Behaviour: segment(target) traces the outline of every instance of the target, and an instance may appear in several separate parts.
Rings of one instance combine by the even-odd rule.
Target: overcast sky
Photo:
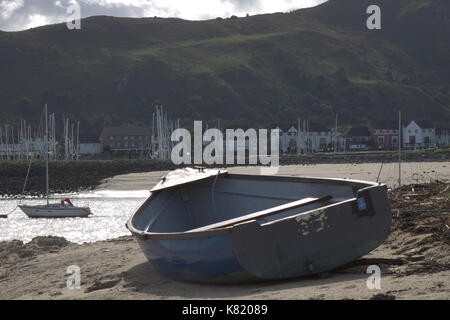
[[[126,17],[177,17],[192,20],[201,20],[219,17],[228,17],[232,15],[242,16],[248,13],[253,14],[278,12],[314,6],[327,0],[0,0],[0,30],[7,31],[17,31],[43,25],[68,21],[67,7],[76,2],[80,7],[82,17],[87,17],[95,15],[104,15]]]

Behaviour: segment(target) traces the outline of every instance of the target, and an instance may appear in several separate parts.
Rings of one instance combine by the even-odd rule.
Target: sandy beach
[[[130,235],[118,239],[78,245],[56,237],[39,237],[25,244],[20,241],[0,242],[0,299],[218,299],[249,299],[253,300],[286,299],[290,300],[305,299],[450,299],[450,260],[449,213],[427,213],[413,215],[395,214],[390,237],[377,249],[346,267],[309,278],[294,279],[257,284],[226,286],[189,284],[172,281],[159,274],[146,260],[137,243]],[[283,166],[278,174],[289,175],[343,177],[366,180],[375,180],[381,165],[364,164],[358,165]],[[419,199],[410,198],[411,190],[407,188],[390,194],[393,209],[398,208],[421,208],[427,204],[429,209],[439,202],[440,208],[450,207],[449,184],[441,183],[425,189]],[[403,167],[405,183],[427,183],[433,180],[450,181],[450,162],[438,163],[405,163]],[[165,172],[153,172],[120,176],[106,180],[98,190],[149,190]],[[381,290],[372,290],[367,287],[367,269],[369,265],[378,265],[382,271]],[[80,267],[81,289],[68,289],[67,284],[67,268],[74,265]],[[382,172],[380,181],[387,183],[391,187],[395,187],[397,176],[393,173],[395,166],[387,165]],[[259,168],[232,168],[231,172],[256,173]]]
[[[398,186],[398,163],[390,163],[384,164],[382,168],[380,163],[366,163],[362,164],[328,164],[306,165],[296,165],[282,166],[279,168],[278,175],[293,176],[316,177],[343,178],[348,178],[356,180],[376,181],[379,175],[379,182],[384,183],[389,187],[393,188]],[[450,181],[450,161],[444,162],[406,162],[401,164],[402,182],[403,186],[415,183],[426,183],[432,181]],[[168,171],[155,171],[153,172],[135,173],[116,176],[106,180],[99,186],[98,190],[115,190],[119,191],[138,190],[150,190]],[[260,174],[260,167],[238,167],[223,169],[231,173],[248,174]]]

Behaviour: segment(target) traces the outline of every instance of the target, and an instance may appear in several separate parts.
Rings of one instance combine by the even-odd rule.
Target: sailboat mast
[[[399,127],[398,131],[399,135],[398,142],[398,155],[399,159],[398,168],[399,172],[398,176],[398,180],[399,188],[402,186],[401,173],[401,151],[402,135],[401,116],[401,110],[399,110]]]
[[[45,106],[45,123],[46,129],[45,148],[46,168],[46,189],[47,201],[47,205],[49,205],[49,166],[48,144],[48,122],[47,103]]]

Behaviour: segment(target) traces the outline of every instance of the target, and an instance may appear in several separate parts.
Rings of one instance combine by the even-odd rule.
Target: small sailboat
[[[146,257],[157,270],[169,277],[179,281],[213,283],[229,283],[270,280],[306,276],[331,270],[351,262],[377,248],[389,235],[392,216],[385,184],[345,179],[305,178],[274,176],[240,175],[214,170],[196,171],[192,169],[180,169],[169,173],[151,191],[151,195],[132,216],[127,223],[128,228],[137,240]]]
[[[69,199],[64,199],[66,200],[61,200],[61,203],[56,203],[52,204],[47,202],[47,205],[38,205],[34,206],[24,205],[19,205],[19,208],[28,216],[32,218],[56,218],[79,217],[87,217],[92,214],[89,207],[77,207],[72,204]]]
[[[55,203],[51,204],[49,201],[49,161],[48,138],[48,122],[47,105],[45,105],[46,132],[45,143],[46,174],[46,197],[47,203],[44,205],[23,205],[21,204],[17,206],[28,216],[32,218],[55,218],[78,217],[87,217],[92,214],[89,207],[75,207],[69,199],[60,200],[60,203]]]

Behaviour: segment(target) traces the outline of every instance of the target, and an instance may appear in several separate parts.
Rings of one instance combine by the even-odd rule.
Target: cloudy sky
[[[177,17],[192,20],[200,20],[235,15],[242,16],[248,13],[253,14],[278,12],[314,6],[327,0],[0,0],[0,30],[7,31],[17,31],[43,25],[68,21],[67,8],[73,4],[79,4],[82,18],[96,15],[104,15],[126,17]]]

